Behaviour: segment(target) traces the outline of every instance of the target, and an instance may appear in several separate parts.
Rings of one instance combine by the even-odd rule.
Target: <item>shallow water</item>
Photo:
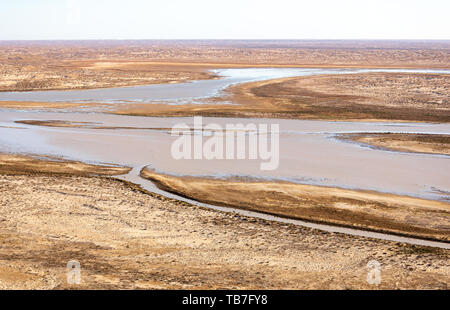
[[[125,103],[129,102],[148,103],[184,104],[188,103],[201,104],[206,102],[198,100],[205,98],[214,96],[219,94],[221,90],[233,84],[254,81],[296,76],[304,76],[322,74],[337,74],[367,72],[401,72],[450,73],[450,70],[390,69],[331,69],[309,68],[254,68],[252,69],[229,69],[211,70],[215,73],[223,77],[223,79],[194,81],[189,83],[171,84],[158,84],[142,86],[86,90],[54,91],[12,92],[0,92],[0,101],[24,101],[47,102],[67,102],[86,103],[90,102],[105,103]]]
[[[450,156],[445,156],[384,151],[334,139],[336,134],[354,132],[394,132],[450,134],[450,124],[404,123],[380,122],[338,122],[303,120],[211,118],[203,118],[203,124],[216,123],[223,127],[227,124],[280,124],[280,166],[274,171],[260,171],[261,160],[174,160],[169,149],[175,138],[166,130],[130,129],[100,129],[48,127],[18,124],[14,121],[27,120],[57,120],[90,122],[111,127],[169,128],[180,123],[193,124],[193,118],[163,118],[126,116],[97,113],[82,113],[26,112],[3,110],[0,114],[0,151],[53,155],[86,162],[119,164],[134,167],[133,172],[125,177],[129,180],[157,192],[155,187],[137,175],[142,167],[147,166],[168,174],[222,177],[238,176],[276,180],[286,180],[299,183],[362,189],[421,197],[431,199],[450,201]],[[70,101],[109,100],[139,100],[145,102],[157,99],[173,104],[213,95],[232,83],[236,83],[289,76],[328,73],[342,73],[368,71],[407,71],[403,70],[364,70],[282,69],[225,69],[217,72],[228,77],[221,79],[180,84],[156,85],[111,89],[57,92],[0,93],[0,100]],[[360,233],[339,228],[341,232],[379,238],[373,233]],[[305,224],[301,221],[295,221],[298,225],[321,229],[314,224]],[[324,225],[323,230],[335,231],[335,227]],[[417,72],[436,72],[436,70],[407,70]],[[402,238],[381,234],[390,238]],[[404,238],[398,241],[409,242]],[[282,221],[293,221],[276,218]]]
[[[269,221],[279,222],[334,233],[340,233],[355,236],[357,236],[406,243],[416,245],[426,246],[446,249],[450,249],[450,244],[444,242],[425,240],[388,234],[343,227],[308,222],[300,220],[284,218],[267,214],[239,209],[228,207],[216,206],[199,202],[170,193],[161,190],[150,181],[144,179],[139,176],[140,172],[143,167],[136,167],[126,175],[117,177],[121,179],[138,185],[145,190],[152,192],[171,198],[182,201],[202,207],[219,211],[237,214],[250,217],[263,219]]]
[[[27,129],[7,128],[0,128],[0,149],[33,153],[58,155],[83,161],[113,163],[135,167],[147,165],[155,169],[169,174],[225,177],[239,176],[291,181],[301,183],[373,190],[384,192],[409,195],[432,199],[446,200],[450,198],[446,193],[450,192],[450,158],[446,156],[392,152],[362,147],[357,144],[336,140],[333,134],[349,132],[404,132],[449,134],[450,124],[335,122],[300,120],[211,118],[203,118],[203,124],[214,123],[224,126],[228,123],[237,124],[259,123],[280,124],[280,163],[278,169],[271,171],[260,170],[260,165],[263,160],[174,160],[171,155],[171,146],[176,137],[172,137],[167,130],[123,129],[113,129],[59,128],[14,124],[15,120],[31,119],[38,120],[58,120],[91,122],[108,126],[135,127],[170,128],[178,123],[193,124],[193,118],[155,118],[111,115],[95,113],[44,113],[22,112],[2,112],[0,116],[0,126],[15,126]]]

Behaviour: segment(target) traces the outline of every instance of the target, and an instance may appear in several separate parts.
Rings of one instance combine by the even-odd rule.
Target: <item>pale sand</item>
[[[0,175],[0,287],[11,289],[31,288],[35,289],[74,288],[105,289],[119,288],[226,289],[397,289],[448,289],[450,284],[449,251],[325,232],[203,209],[154,195],[148,195],[127,184],[115,180],[95,177],[34,175]],[[69,260],[78,260],[81,265],[81,285],[70,286],[66,282],[66,265]],[[381,263],[381,284],[377,287],[366,282],[367,264],[373,258]]]
[[[128,173],[131,169],[127,167],[123,167],[115,165],[98,165],[88,164],[76,161],[70,161],[48,156],[39,156],[3,154],[0,153],[0,173],[12,173],[16,174],[21,173],[27,174],[32,173],[66,174],[75,175],[102,175],[106,176],[119,175]]]
[[[99,173],[112,173],[118,170],[92,166],[87,169],[74,169],[72,163],[61,161],[50,164],[48,160],[37,162],[23,156],[1,155],[0,169],[0,288],[15,289],[53,289],[70,288],[107,289],[113,288],[204,289],[335,289],[418,288],[448,289],[450,283],[449,250],[438,249],[320,231],[302,227],[205,209],[147,192],[130,183],[103,177],[87,177],[93,170]],[[69,260],[78,260],[81,265],[81,285],[75,286],[66,283],[66,265]],[[380,287],[369,285],[366,281],[368,261],[378,260],[382,267]],[[39,166],[45,172],[39,174]],[[81,173],[72,177],[69,173]]]
[[[417,153],[435,154],[442,155],[450,155],[450,135],[426,134],[405,134],[383,133],[355,133],[353,134],[345,134],[338,136],[340,139],[353,141],[383,149],[394,151]]]
[[[428,200],[412,197],[381,193],[373,191],[350,190],[337,188],[279,182],[239,180],[224,180],[194,177],[180,177],[161,174],[144,168],[141,174],[144,178],[150,179],[161,189],[195,200],[216,205],[227,206],[291,218],[349,227],[445,241],[450,241],[450,206],[448,202]]]

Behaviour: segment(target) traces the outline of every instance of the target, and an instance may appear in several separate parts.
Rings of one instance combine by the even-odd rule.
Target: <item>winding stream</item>
[[[193,118],[157,118],[115,115],[102,113],[72,112],[32,112],[1,110],[0,115],[0,150],[13,153],[27,153],[53,155],[86,162],[119,164],[134,167],[129,174],[120,178],[139,184],[147,190],[218,210],[237,213],[329,231],[429,246],[450,248],[450,244],[318,224],[270,216],[258,213],[201,204],[159,190],[150,182],[140,178],[139,173],[144,165],[168,174],[222,177],[239,176],[275,180],[286,180],[298,183],[370,190],[446,201],[450,201],[450,158],[446,156],[395,152],[373,149],[335,139],[337,133],[364,132],[432,133],[450,134],[450,124],[406,123],[382,122],[377,123],[359,122],[338,122],[299,120],[263,119],[203,118],[204,124],[215,123],[224,127],[229,124],[280,124],[280,164],[278,169],[271,171],[260,171],[261,160],[176,160],[171,157],[170,148],[176,137],[172,137],[167,129],[179,123],[192,124]],[[436,72],[449,73],[445,70],[377,70],[363,69],[359,70],[291,69],[280,68],[276,69],[224,69],[216,72],[226,77],[219,80],[198,81],[189,83],[74,91],[10,92],[0,93],[0,100],[34,101],[93,102],[105,102],[109,103],[134,101],[151,103],[156,101],[171,104],[191,103],[201,98],[207,98],[216,94],[231,84],[252,81],[302,75],[380,71]],[[39,126],[16,123],[21,120],[56,120],[93,123],[97,126],[124,127],[128,129],[101,129]]]

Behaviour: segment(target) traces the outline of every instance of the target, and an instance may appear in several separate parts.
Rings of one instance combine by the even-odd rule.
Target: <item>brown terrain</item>
[[[173,83],[199,79],[216,78],[207,69],[225,67],[281,66],[292,67],[369,67],[414,68],[450,68],[450,42],[444,41],[314,41],[209,41],[37,41],[33,42],[5,41],[0,42],[0,91],[11,91],[96,88],[138,85],[157,83]]]
[[[364,73],[358,74],[325,75],[289,78],[247,83],[231,86],[221,98],[208,99],[216,104],[171,106],[158,104],[152,105],[136,104],[122,105],[113,113],[120,114],[152,116],[190,116],[195,115],[233,117],[262,117],[304,119],[375,121],[391,120],[404,121],[450,122],[450,76],[441,74],[385,73]],[[220,105],[221,101],[229,101],[238,104],[232,105]]]
[[[1,170],[11,159],[3,157],[0,163],[0,269],[0,289],[110,289],[114,288],[177,289],[369,289],[448,289],[450,285],[449,251],[445,250],[325,232],[205,209],[146,192],[129,183],[99,176],[79,175],[43,173],[27,173]],[[66,281],[66,263],[75,259],[81,263],[81,285],[69,285]],[[366,283],[368,261],[376,259],[381,265],[381,284],[377,286]],[[58,172],[67,168],[67,163],[60,161],[51,166]],[[15,167],[22,170],[22,157]],[[50,167],[46,160],[42,166]]]
[[[362,74],[330,75],[288,79],[283,81],[272,81],[265,83],[247,85],[237,90],[237,94],[249,100],[266,100],[279,108],[281,115],[285,109],[287,115],[291,114],[297,118],[326,119],[394,120],[417,121],[446,122],[450,121],[450,75],[431,74],[391,73],[366,73]]]
[[[449,251],[445,250],[327,232],[205,209],[144,191],[135,185],[112,178],[130,169],[106,164],[96,165],[48,157],[0,154],[0,289],[36,288],[61,289],[73,288],[274,289],[448,289],[450,285]],[[226,67],[335,67],[398,68],[450,68],[450,42],[338,41],[170,41],[14,42],[0,42],[0,91],[60,90],[129,86],[156,83],[172,83],[218,78],[207,69]],[[268,117],[308,119],[381,121],[386,120],[440,122],[450,122],[449,90],[450,80],[446,74],[365,73],[291,78],[237,85],[229,88],[221,98],[208,98],[204,105],[118,104],[114,109],[98,104],[88,104],[108,113],[151,116],[181,116]],[[173,177],[144,170],[142,174],[164,189],[196,200],[289,217],[449,242],[449,203],[372,192],[285,183],[245,182]],[[448,154],[448,140],[446,136],[387,134],[355,134],[340,137],[376,147],[400,151]],[[21,109],[85,109],[87,104],[70,103],[0,102],[0,108]],[[115,129],[85,122],[43,121],[24,120],[24,124],[57,127]],[[79,260],[82,270],[82,285],[69,286],[66,281],[66,265],[69,260]],[[367,262],[378,259],[382,266],[380,287],[366,283]],[[231,99],[236,105],[220,104]]]
[[[193,177],[178,177],[160,174],[146,169],[142,171],[142,176],[154,182],[161,189],[198,201],[221,206],[226,206],[265,213],[284,217],[343,226],[416,237],[446,241],[450,241],[450,204],[446,202],[427,200],[417,198],[367,191],[347,190],[345,189],[280,182],[269,182],[233,180],[223,180]]]
[[[340,139],[349,140],[383,149],[395,151],[433,154],[450,155],[450,135],[426,134],[409,134],[387,133],[353,133],[351,134],[344,134],[339,136]]]
[[[13,155],[0,153],[0,173],[12,173],[17,174],[21,173],[25,174],[40,173],[61,174],[80,175],[98,175],[109,176],[125,174],[129,172],[130,168],[113,165],[96,165],[73,161],[69,161],[47,156]]]
[[[172,128],[152,127],[142,127],[110,126],[106,126],[91,122],[81,122],[57,120],[19,120],[14,123],[20,124],[33,125],[37,126],[56,127],[65,127],[78,128],[101,129],[121,129],[121,130],[125,129],[129,129],[134,130],[134,129],[147,130],[157,130],[170,132]]]
[[[259,117],[332,120],[377,121],[407,121],[450,122],[450,76],[441,74],[387,73],[365,73],[363,74],[329,75],[289,78],[266,81],[247,83],[229,87],[222,97],[205,99],[205,104],[168,105],[164,104],[118,104],[113,110],[110,105],[100,104],[13,102],[0,102],[0,107],[16,109],[72,109],[77,110],[94,106],[101,111],[122,115],[157,116],[191,116],[196,115],[226,117]],[[225,101],[237,103],[233,105],[220,104]]]
[[[417,41],[202,41],[130,41],[12,42],[0,42],[0,91],[100,88],[139,85],[155,83],[174,83],[200,79],[219,78],[206,70],[224,67],[313,67],[406,68],[450,68],[450,43],[446,41],[421,42]],[[231,87],[223,97],[206,99],[205,105],[119,104],[114,111],[102,104],[88,104],[110,113],[151,116],[185,116],[198,115],[211,116],[272,117],[308,119],[357,120],[390,120],[444,122],[450,121],[449,102],[449,75],[400,73],[365,73],[359,74],[301,77],[243,84]],[[85,108],[87,104],[61,103],[0,102],[0,107],[8,108],[33,109]],[[222,101],[232,101],[238,105],[222,105]]]

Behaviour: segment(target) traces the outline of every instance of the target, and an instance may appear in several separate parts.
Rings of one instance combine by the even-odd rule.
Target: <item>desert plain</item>
[[[170,175],[144,168],[139,170],[140,176],[153,182],[160,190],[199,202],[314,222],[438,242],[440,247],[336,233],[212,209],[153,192],[117,177],[131,172],[133,167],[107,162],[86,162],[47,154],[13,151],[0,143],[0,289],[136,289],[448,289],[450,282],[450,208],[448,192],[440,189],[441,199],[435,200],[393,193],[298,183]],[[450,42],[444,41],[126,41],[60,42],[0,42],[0,92],[21,92],[70,91],[159,84],[180,84],[223,78],[211,69],[244,68],[407,69],[450,70]],[[28,131],[33,127],[51,130],[134,131],[134,127],[106,126],[85,121],[83,113],[101,113],[118,116],[158,118],[202,116],[227,118],[309,120],[315,121],[411,124],[447,124],[450,120],[450,78],[449,73],[393,71],[367,72],[287,77],[234,84],[215,96],[201,99],[203,104],[174,104],[131,102],[74,102],[0,101],[0,113],[9,111],[75,113],[76,121],[23,119],[2,127],[6,130]],[[449,132],[428,134],[392,132],[388,129],[383,132],[340,133],[335,140],[378,151],[433,156],[449,160]],[[66,265],[69,260],[78,260],[82,267],[82,282],[78,285],[67,284]],[[380,285],[367,283],[368,264],[373,259],[382,265]],[[145,130],[166,130],[170,129],[149,127]]]

